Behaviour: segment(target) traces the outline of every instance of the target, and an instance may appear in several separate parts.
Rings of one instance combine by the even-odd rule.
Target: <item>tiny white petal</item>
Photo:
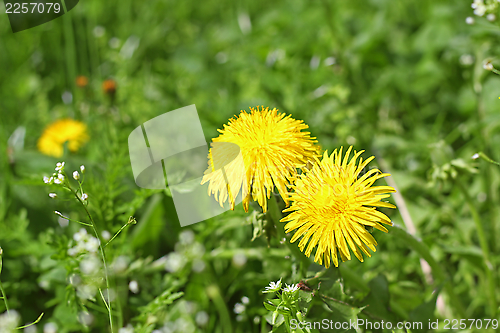
[[[49,193],[49,197],[52,198],[56,198],[57,196],[57,194],[55,193]]]
[[[131,281],[130,281],[129,285],[129,289],[132,293],[137,294],[139,291],[139,286],[137,281],[133,280]]]

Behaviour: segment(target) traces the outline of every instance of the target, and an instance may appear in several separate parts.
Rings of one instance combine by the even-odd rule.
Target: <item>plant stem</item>
[[[10,310],[8,304],[7,298],[4,291],[3,286],[0,280],[0,291],[2,295],[2,299],[4,300],[5,308],[6,306],[6,311],[9,312]]]
[[[113,241],[121,232],[122,231],[128,226],[133,223],[128,222],[124,225],[123,225],[119,231],[115,233],[115,235],[103,246],[105,247]]]
[[[110,287],[108,273],[106,258],[103,245],[102,247],[102,240],[97,230],[96,224],[93,219],[84,202],[80,198],[76,192],[73,188],[69,187],[72,192],[84,208],[91,222],[91,226],[97,239],[99,240],[99,246],[100,252],[103,262],[107,291],[108,300],[106,304],[103,296],[103,300],[105,304],[108,311],[110,325],[111,333],[114,333],[113,325],[112,312],[112,308],[110,294]],[[102,296],[102,291],[100,295]]]
[[[75,82],[77,70],[76,60],[75,41],[74,36],[73,25],[71,15],[63,15],[64,34],[65,44],[65,50],[67,73],[68,85],[71,89],[72,93],[76,92],[75,91]],[[65,12],[67,12],[65,3],[63,0],[62,3]]]
[[[490,253],[488,243],[484,229],[479,215],[469,194],[466,189],[463,185],[460,180],[456,179],[456,183],[458,187],[461,191],[468,205],[473,219],[475,223],[476,228],[483,256],[485,268],[486,277],[488,288],[488,296],[490,308],[490,315],[492,318],[496,318],[497,311],[497,307],[495,277],[495,269],[493,264],[490,260]]]

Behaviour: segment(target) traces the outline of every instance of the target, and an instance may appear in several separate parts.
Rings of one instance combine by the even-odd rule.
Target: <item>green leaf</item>
[[[268,303],[269,302],[263,302],[263,304],[266,309],[270,311],[274,311],[276,310],[276,306]]]
[[[390,312],[389,308],[389,304],[390,298],[389,289],[387,279],[384,275],[380,274],[369,282],[370,292],[361,303],[362,305],[366,307],[365,311],[370,314],[384,320],[395,320],[394,315]]]
[[[437,298],[442,288],[442,285],[436,290],[434,291],[430,300],[421,304],[411,311],[409,315],[409,322],[419,322],[423,323],[422,328],[420,329],[413,329],[411,333],[424,333],[429,331],[428,326],[429,321],[434,319],[434,313],[435,311]]]

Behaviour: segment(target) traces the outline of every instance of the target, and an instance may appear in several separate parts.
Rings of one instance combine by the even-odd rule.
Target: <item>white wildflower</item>
[[[283,287],[283,291],[288,293],[292,293],[298,290],[299,290],[299,289],[298,285],[289,285],[287,283],[284,289]]]
[[[467,17],[465,20],[466,23],[470,25],[474,24],[475,21],[473,17]]]
[[[109,231],[105,230],[103,231],[102,231],[101,235],[104,240],[107,241],[111,238],[111,233]]]
[[[89,256],[89,257],[85,259],[80,262],[80,269],[82,273],[87,275],[91,275],[95,273],[99,270],[100,262],[98,259],[93,256]]]
[[[78,242],[84,241],[88,238],[88,234],[86,229],[85,228],[81,228],[78,232],[73,235],[73,239]]]
[[[73,173],[73,177],[75,180],[79,180],[80,179],[80,175],[78,171],[74,171]]]
[[[236,303],[234,307],[234,310],[233,310],[236,314],[240,314],[244,312],[246,308],[243,304],[239,303]]]
[[[194,259],[192,265],[192,270],[197,273],[198,273],[202,272],[205,268],[206,266],[205,262],[201,259]]]
[[[205,326],[208,322],[209,321],[209,317],[207,313],[205,311],[201,311],[196,314],[195,320],[197,324],[197,325],[201,326]]]
[[[267,293],[276,292],[279,290],[280,290],[282,284],[281,279],[276,282],[271,281],[269,285],[270,286],[266,286],[264,291],[263,292],[263,293]]]
[[[94,237],[90,237],[86,243],[85,244],[85,250],[86,250],[93,253],[97,252],[100,243],[98,239]]]
[[[165,264],[165,269],[170,272],[173,273],[178,271],[183,268],[186,263],[186,258],[182,255],[176,252],[172,252],[167,255],[167,260]]]
[[[137,294],[139,291],[139,286],[137,281],[133,280],[131,281],[130,281],[129,285],[129,289],[132,293]]]
[[[20,316],[17,311],[13,310],[9,311],[11,312],[6,312],[0,315],[0,332],[5,332],[7,333],[14,332],[19,323],[20,319],[21,319]]]
[[[80,170],[82,174],[85,173],[85,167],[86,166],[82,165],[80,166]]]
[[[195,236],[193,232],[194,231],[188,230],[184,230],[186,231],[182,231],[179,235],[179,239],[180,243],[184,245],[188,245],[192,243],[194,240]]]
[[[88,195],[85,193],[83,193],[81,197],[82,200],[85,201],[88,199]]]
[[[57,325],[54,323],[53,323],[50,322],[45,324],[43,329],[43,333],[57,333],[57,329],[58,329]]]
[[[55,193],[49,193],[49,197],[52,198],[56,198],[57,196],[57,194]]]
[[[492,71],[494,68],[492,63],[488,60],[489,61],[485,61],[483,64],[483,69],[490,71]]]
[[[247,305],[248,303],[249,305],[250,300],[247,296],[243,296],[241,300],[243,304]]]
[[[65,162],[58,162],[56,165],[55,171],[62,172],[64,170]]]
[[[236,267],[242,267],[246,264],[247,260],[247,258],[245,254],[240,252],[238,252],[233,255],[232,262]]]

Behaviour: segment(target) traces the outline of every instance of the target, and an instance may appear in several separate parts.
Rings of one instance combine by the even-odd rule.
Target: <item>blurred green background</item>
[[[245,214],[241,206],[214,219],[181,229],[168,191],[140,190],[134,183],[126,140],[133,129],[157,115],[195,103],[208,141],[218,135],[216,130],[242,109],[258,105],[271,106],[306,122],[325,150],[351,145],[367,151],[363,156],[377,156],[373,164],[392,174],[399,191],[398,210],[385,211],[395,223],[407,229],[409,215],[415,228],[416,246],[391,228],[388,234],[373,232],[379,244],[377,252],[363,263],[353,260],[340,265],[347,271],[332,270],[331,296],[361,308],[369,304],[378,319],[399,320],[470,318],[498,318],[499,218],[499,167],[482,160],[473,161],[470,156],[480,151],[500,161],[500,114],[499,109],[500,81],[495,72],[483,69],[485,62],[498,63],[499,22],[474,15],[468,1],[421,0],[393,1],[384,0],[196,1],[105,1],[85,0],[57,20],[14,34],[2,7],[0,21],[0,245],[4,251],[1,278],[11,308],[19,312],[22,324],[32,322],[44,311],[42,320],[26,332],[49,332],[54,323],[60,332],[109,332],[106,310],[98,294],[92,300],[79,297],[69,279],[79,272],[79,263],[66,254],[73,235],[82,227],[74,223],[61,227],[54,209],[83,220],[86,214],[72,199],[50,200],[42,176],[51,174],[56,161],[66,161],[68,173],[84,163],[88,170],[85,187],[90,197],[90,209],[100,229],[115,233],[133,215],[139,224],[127,227],[107,249],[112,268],[121,262],[125,267],[112,279],[118,299],[114,307],[115,332],[122,327],[140,332],[270,332],[271,317],[261,303],[267,298],[260,292],[271,280],[297,283],[311,274],[278,238],[252,237],[262,231],[255,213]],[[59,160],[37,152],[37,142],[45,127],[56,120],[69,117],[87,123],[90,141],[76,153],[67,153]],[[425,253],[433,257],[442,274],[423,272],[420,260]],[[333,318],[337,311],[316,305],[311,307],[310,318]],[[193,271],[191,247],[203,254],[203,271]],[[116,81],[116,96],[112,98],[101,89],[105,79]],[[178,254],[183,264],[176,270],[164,270],[165,261],[176,259]],[[11,136],[20,125],[27,130],[22,140]],[[77,87],[76,78],[82,75],[89,79],[87,87]],[[134,294],[129,281],[137,281],[141,290]],[[485,242],[478,235],[478,222],[484,230]],[[176,300],[167,298],[182,290],[183,296]],[[464,19],[473,15],[476,23],[468,25]],[[409,211],[405,222],[399,212]],[[497,4],[488,11],[497,15]],[[244,311],[234,305],[244,304]]]

